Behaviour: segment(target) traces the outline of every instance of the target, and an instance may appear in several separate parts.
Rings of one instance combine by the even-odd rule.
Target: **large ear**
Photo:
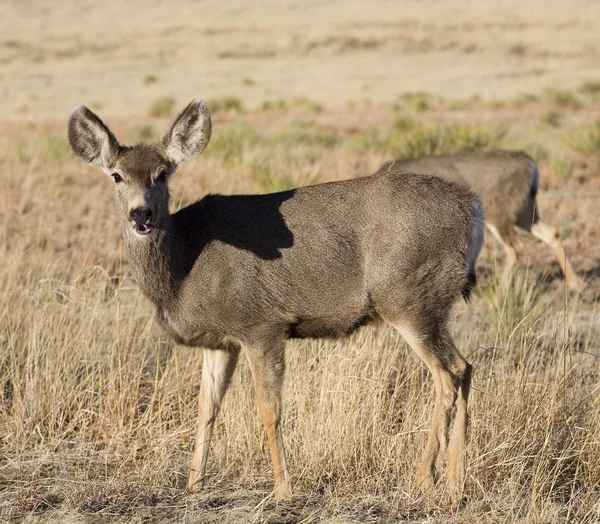
[[[81,159],[90,164],[107,169],[111,166],[120,149],[119,144],[115,137],[105,124],[101,121],[99,117],[82,104],[74,108],[69,118],[68,135],[70,144],[74,151]]]
[[[195,99],[185,108],[162,138],[162,142],[166,156],[175,163],[179,163],[183,161],[192,159],[197,157],[203,152],[209,141],[211,136],[211,118],[209,109],[205,101],[201,99]]]

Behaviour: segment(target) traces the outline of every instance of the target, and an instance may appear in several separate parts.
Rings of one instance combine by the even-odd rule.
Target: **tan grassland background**
[[[600,3],[592,1],[318,2],[167,1],[4,1],[0,3],[0,520],[30,522],[572,522],[600,522],[600,89]],[[538,161],[541,175],[539,209],[545,220],[558,226],[575,268],[587,284],[579,294],[568,294],[551,250],[523,235],[524,254],[512,289],[495,302],[494,279],[505,254],[489,237],[479,265],[480,283],[471,304],[457,304],[452,324],[461,352],[476,366],[471,399],[469,466],[463,506],[450,509],[441,496],[424,499],[415,495],[416,471],[433,407],[433,384],[430,375],[397,334],[383,325],[365,329],[347,340],[290,342],[284,430],[295,493],[293,501],[275,506],[271,498],[272,476],[264,432],[256,412],[248,365],[242,361],[215,428],[206,489],[196,495],[184,493],[201,373],[201,350],[175,346],[153,324],[152,309],[137,290],[124,259],[110,180],[74,157],[66,139],[66,122],[72,106],[82,102],[98,112],[125,144],[157,138],[180,108],[194,97],[206,98],[213,113],[213,139],[202,158],[182,167],[172,181],[173,210],[212,192],[269,192],[305,184],[365,176],[389,158],[500,147],[524,149]]]

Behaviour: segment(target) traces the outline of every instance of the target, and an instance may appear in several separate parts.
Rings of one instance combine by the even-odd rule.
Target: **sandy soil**
[[[164,2],[160,0],[116,2],[27,1],[5,0],[0,6],[0,121],[62,117],[78,102],[92,103],[106,115],[145,114],[152,99],[170,94],[180,104],[193,97],[240,96],[250,107],[271,98],[307,96],[329,106],[340,106],[351,100],[389,101],[402,92],[423,90],[449,97],[462,98],[477,94],[485,98],[503,98],[549,86],[571,88],[588,78],[600,78],[600,6],[594,2],[579,0],[569,2],[517,1],[464,2],[456,0],[428,3],[415,2],[341,0],[300,2],[190,1]],[[156,76],[156,83],[143,82],[148,75]]]

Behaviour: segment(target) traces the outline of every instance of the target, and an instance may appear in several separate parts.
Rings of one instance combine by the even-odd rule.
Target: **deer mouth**
[[[137,234],[142,235],[148,235],[153,229],[152,225],[148,223],[143,224],[137,223],[135,226],[135,230]]]

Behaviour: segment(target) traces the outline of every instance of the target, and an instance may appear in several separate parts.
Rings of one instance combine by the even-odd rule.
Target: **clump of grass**
[[[567,109],[576,110],[581,107],[581,101],[571,92],[567,90],[563,90],[552,88],[548,88],[544,90],[545,97],[552,103],[557,106]]]
[[[226,111],[239,112],[243,112],[243,105],[240,99],[236,97],[232,96],[225,96],[221,97],[212,99],[207,102],[209,108],[212,114]]]
[[[318,170],[304,171],[298,166],[285,167],[283,170],[280,162],[263,161],[254,162],[251,166],[250,172],[253,180],[258,187],[260,192],[265,193],[269,193],[288,190],[317,183],[319,177]]]
[[[546,124],[552,127],[557,127],[560,125],[561,115],[555,110],[552,109],[545,112],[541,117],[541,121]]]
[[[416,158],[427,155],[448,153],[471,152],[498,147],[507,132],[502,128],[488,128],[470,124],[456,123],[448,126],[424,127],[416,130],[403,140],[390,140],[389,148],[392,155],[397,158]]]
[[[297,120],[292,122],[282,130],[274,135],[271,140],[274,143],[282,143],[288,146],[296,146],[300,145],[309,146],[318,146],[326,149],[330,149],[340,143],[341,139],[336,130],[333,126],[324,126],[300,120]]]
[[[563,182],[569,178],[571,174],[573,167],[573,161],[571,157],[562,155],[554,157],[552,164],[552,171],[555,179],[560,182]]]
[[[527,153],[538,163],[543,162],[547,160],[549,156],[549,151],[547,146],[541,141],[536,139],[533,139],[527,142],[523,142],[521,147],[518,147]]]
[[[565,142],[574,150],[587,155],[596,155],[600,154],[600,120],[598,120],[592,125],[584,128],[578,132],[569,135],[565,138]]]
[[[156,75],[152,74],[148,74],[144,76],[143,81],[144,85],[150,85],[156,83],[158,79]]]
[[[10,139],[5,139],[0,142],[0,154],[3,158],[18,164],[26,164],[30,162],[34,155],[33,146],[31,141],[18,137]]]
[[[246,77],[242,80],[242,84],[245,86],[250,87],[255,85],[256,83],[253,78],[248,77]]]
[[[512,98],[508,102],[509,107],[516,109],[522,108],[526,106],[530,105],[538,101],[538,97],[536,95],[529,93],[525,93]]]
[[[148,109],[148,113],[150,117],[158,118],[163,117],[169,116],[172,114],[175,104],[175,100],[171,97],[162,97],[153,101]]]
[[[387,140],[383,133],[378,128],[364,128],[349,138],[346,144],[347,150],[358,153],[377,152],[385,152],[387,149]]]
[[[585,81],[579,86],[578,91],[585,94],[592,95],[596,95],[600,94],[600,80],[589,80]]]
[[[295,97],[292,101],[292,105],[298,107],[303,108],[315,113],[319,113],[323,111],[323,105],[316,101],[312,100],[305,96]]]
[[[409,131],[414,128],[415,124],[414,120],[408,117],[402,116],[396,116],[393,120],[391,124],[391,129],[395,131],[404,132]]]
[[[260,108],[261,111],[270,111],[274,110],[283,111],[288,111],[289,107],[288,103],[283,99],[273,100],[266,100],[261,103]]]
[[[210,147],[206,151],[206,155],[219,158],[226,166],[241,165],[246,160],[256,161],[257,156],[261,158],[271,156],[289,160],[291,153],[295,151],[308,164],[318,158],[327,150],[332,148],[341,142],[341,138],[333,126],[321,126],[313,123],[301,121],[294,121],[279,131],[271,134],[267,134],[257,131],[248,121],[241,121],[213,134]]]
[[[398,96],[398,101],[403,102],[409,107],[418,112],[422,112],[427,111],[431,107],[433,100],[433,96],[429,93],[418,91],[420,92],[409,93],[405,93]]]
[[[41,136],[39,147],[39,158],[41,162],[55,166],[62,166],[65,162],[73,157],[73,153],[66,136],[60,134],[50,133],[46,133]]]
[[[481,97],[478,95],[474,95],[468,99],[460,100],[451,100],[446,102],[446,108],[451,111],[462,111],[466,110],[471,109],[476,106],[481,102]]]
[[[241,162],[245,151],[252,147],[265,142],[264,137],[248,122],[242,120],[213,133],[210,146],[206,150],[205,155],[209,157],[214,157],[218,158],[227,166]]]
[[[488,105],[490,109],[497,110],[505,109],[508,105],[506,101],[502,100],[492,100],[494,101],[490,101]]]
[[[249,165],[249,173],[260,192],[274,192],[317,183],[320,170],[320,161],[325,153],[336,146],[342,141],[335,127],[318,125],[312,122],[294,121],[279,131],[271,134],[261,134],[259,140],[248,147],[243,165]]]
[[[523,151],[530,155],[536,162],[541,162],[546,161],[549,157],[549,151],[544,141],[537,138],[537,137],[529,135],[522,135],[511,135],[510,137],[503,141],[502,146],[509,149],[514,149]]]
[[[537,285],[530,276],[516,270],[511,277],[510,283],[506,289],[500,282],[485,286],[482,291],[483,297],[487,302],[489,307],[488,312],[491,324],[496,326],[498,337],[513,341],[517,345],[523,334],[530,330],[536,314],[541,314],[548,305],[550,297],[544,293],[542,286]],[[509,345],[514,348],[513,344]]]

